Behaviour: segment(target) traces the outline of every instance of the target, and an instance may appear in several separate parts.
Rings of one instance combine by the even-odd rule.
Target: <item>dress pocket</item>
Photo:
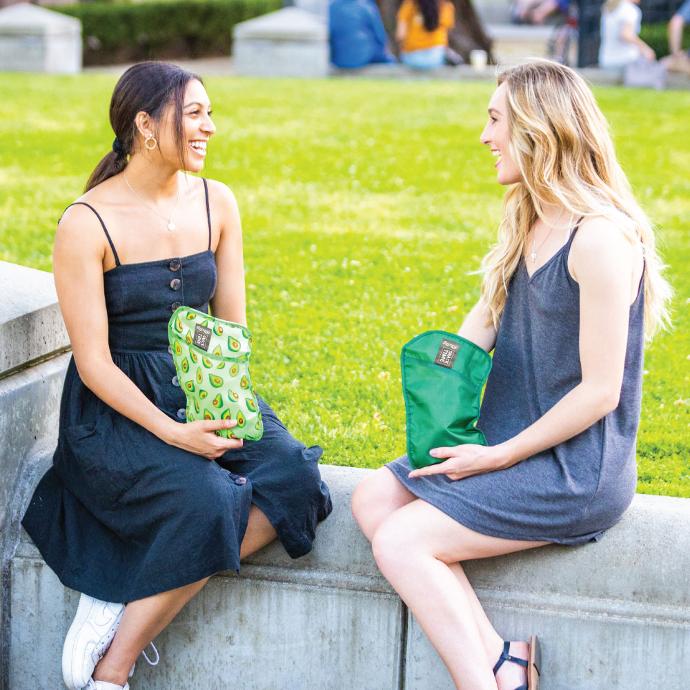
[[[86,506],[112,507],[135,480],[126,447],[114,424],[111,413],[104,413],[91,423],[70,426],[64,429],[63,440],[55,457],[55,469],[69,490]]]

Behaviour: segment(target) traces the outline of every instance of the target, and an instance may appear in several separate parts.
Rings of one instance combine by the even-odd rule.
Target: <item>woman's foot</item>
[[[66,636],[63,648],[62,663],[63,679],[69,690],[81,690],[90,682],[94,669],[107,650],[115,634],[125,608],[123,604],[106,602],[81,594],[76,614]]]
[[[521,641],[513,641],[504,643],[509,646],[508,649],[505,648],[494,669],[498,690],[517,690],[521,688],[527,688],[528,684],[528,670],[529,646],[527,642]]]
[[[123,686],[117,684],[99,680],[95,681],[91,678],[83,690],[129,690],[129,684],[127,683]]]

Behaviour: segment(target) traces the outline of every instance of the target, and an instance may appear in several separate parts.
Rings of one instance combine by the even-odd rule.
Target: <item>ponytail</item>
[[[109,178],[123,171],[127,164],[127,155],[115,150],[116,144],[113,144],[113,151],[111,151],[103,157],[89,177],[84,191],[87,191]],[[119,139],[115,140],[119,143]]]

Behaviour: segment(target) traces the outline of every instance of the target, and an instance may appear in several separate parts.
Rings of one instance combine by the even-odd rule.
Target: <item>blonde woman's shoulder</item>
[[[642,255],[642,244],[635,240],[629,224],[620,213],[620,218],[613,216],[593,216],[585,218],[581,223],[574,239],[568,259],[568,268],[574,279],[579,282],[579,278],[592,272],[611,272],[629,275]]]

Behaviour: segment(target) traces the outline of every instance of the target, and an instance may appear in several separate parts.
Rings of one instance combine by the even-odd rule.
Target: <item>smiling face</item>
[[[497,159],[495,166],[497,170],[497,181],[504,186],[522,181],[522,177],[519,169],[512,158],[509,149],[510,135],[507,110],[506,90],[508,85],[504,82],[496,89],[489,102],[488,111],[489,117],[486,125],[480,136],[481,143],[486,144]]]
[[[186,86],[182,104],[182,141],[180,146],[175,126],[175,104],[171,103],[166,107],[158,129],[158,150],[163,162],[175,168],[180,169],[180,153],[182,153],[183,169],[192,172],[199,172],[203,169],[207,150],[207,143],[216,130],[211,117],[212,112],[209,99],[204,86],[196,79],[191,79]],[[143,128],[144,136],[147,129]]]

